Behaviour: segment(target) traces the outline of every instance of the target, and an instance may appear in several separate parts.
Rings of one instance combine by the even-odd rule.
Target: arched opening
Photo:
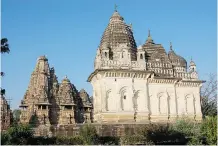
[[[116,109],[116,104],[114,104],[115,102],[113,97],[112,94],[111,90],[109,90],[106,95],[106,110],[109,111],[115,111]]]
[[[159,102],[158,103],[159,113],[165,115],[169,114],[168,113],[168,100],[166,96],[162,93],[161,92],[158,96],[158,100]]]
[[[195,106],[194,103],[194,99],[191,95],[187,95],[185,98],[186,112],[186,113],[191,115],[194,114],[194,110]]]
[[[105,52],[105,57],[107,57],[107,52]]]
[[[133,107],[132,96],[129,95],[127,91],[128,91],[126,88],[126,87],[122,88],[121,87],[120,94],[120,102],[121,110],[126,111],[133,111]]]
[[[143,55],[141,53],[140,55],[140,59],[143,59]]]
[[[137,111],[145,111],[146,107],[146,100],[144,95],[143,92],[139,91],[137,91],[134,96],[133,101],[133,106],[136,110],[137,108]]]
[[[121,57],[124,58],[124,53],[123,51]]]

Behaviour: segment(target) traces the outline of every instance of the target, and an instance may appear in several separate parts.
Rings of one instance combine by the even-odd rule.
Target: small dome
[[[172,48],[172,44],[170,41],[170,50],[168,54],[168,56],[171,61],[174,65],[183,67],[187,67],[187,63],[185,59],[182,57],[176,54]]]
[[[168,54],[168,56],[172,63],[173,63],[179,66],[186,67],[187,65],[187,64],[186,60],[182,57],[178,55],[172,50],[170,50]]]
[[[124,22],[124,20],[117,11],[115,11],[110,19],[110,21],[102,36],[100,44],[100,50],[107,49],[111,49],[112,53],[116,52],[120,44],[126,44],[129,46],[131,54],[131,59],[136,60],[136,56],[137,48],[135,40],[133,35],[132,28]]]
[[[196,63],[195,65],[194,61],[191,60],[190,65],[191,66],[196,66]]]

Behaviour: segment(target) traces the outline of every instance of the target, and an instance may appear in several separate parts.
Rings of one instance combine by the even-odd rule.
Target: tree
[[[26,145],[28,141],[28,139],[34,138],[33,137],[33,131],[30,127],[29,125],[15,125],[17,126],[13,126],[9,128],[6,132],[2,133],[1,137],[2,139],[1,141],[4,146],[4,144],[11,145]]]
[[[201,131],[202,135],[206,138],[206,141],[208,145],[217,145],[217,116],[213,117],[209,117],[204,120],[201,127]]]
[[[8,40],[7,38],[2,38],[1,41],[1,51],[2,55],[4,53],[9,53],[10,51],[9,47]],[[2,89],[1,87],[1,95],[5,95],[5,89]],[[4,72],[1,72],[1,76],[4,76],[5,75]]]
[[[207,116],[216,116],[217,114],[217,82],[216,75],[214,74],[210,74],[208,82],[204,85],[201,91],[201,103],[203,118],[205,118]]]
[[[1,53],[9,53],[10,51],[9,47],[8,40],[7,38],[2,38],[1,41]]]
[[[15,109],[14,111],[13,109],[13,124],[18,124],[20,120],[20,116],[21,112],[19,109]]]
[[[79,136],[80,134],[81,138],[82,136],[86,145],[92,145],[97,143],[98,141],[98,137],[96,129],[93,125],[88,125],[87,124],[83,125],[80,129]]]

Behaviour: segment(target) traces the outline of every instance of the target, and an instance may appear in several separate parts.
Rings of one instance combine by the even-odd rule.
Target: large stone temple
[[[175,52],[171,42],[169,46],[169,52],[167,52],[161,44],[155,43],[149,31],[148,36],[144,44],[137,47],[133,34],[132,26],[126,24],[123,17],[115,10],[109,21],[109,23],[103,34],[100,44],[98,48],[94,63],[94,70],[88,78],[88,82],[90,82],[93,88],[93,95],[92,99],[83,88],[79,93],[76,88],[67,77],[63,78],[61,83],[58,82],[54,68],[49,68],[48,59],[44,56],[39,57],[35,68],[31,76],[29,85],[20,106],[22,108],[21,123],[29,123],[34,122],[39,125],[67,125],[79,123],[136,123],[159,122],[165,121],[170,122],[182,117],[187,117],[199,121],[202,117],[200,99],[200,89],[204,81],[199,80],[196,65],[192,60],[188,65],[186,60]]]
[[[115,11],[109,21],[109,23],[103,34],[100,44],[98,48],[94,64],[94,72],[92,72],[88,78],[88,81],[93,85],[94,122],[104,123],[115,122],[119,123],[138,122],[138,123],[165,121],[172,121],[181,117],[187,117],[196,120],[201,120],[202,117],[200,99],[200,91],[203,81],[199,80],[195,64],[192,60],[188,67],[187,61],[176,53],[171,43],[169,44],[170,51],[166,52],[162,45],[155,43],[149,31],[147,39],[143,45],[137,47],[133,34],[132,26],[126,24],[123,17],[115,10]]]
[[[30,82],[27,90],[22,101],[20,106],[22,110],[21,111],[21,123],[28,123],[37,125],[63,125],[79,123],[92,123],[92,108],[93,108],[90,97],[83,88],[79,93],[76,88],[70,81],[67,77],[68,76],[64,77],[61,83],[59,83],[56,74],[55,76],[55,71],[54,67],[50,68],[49,66],[48,59],[44,56],[40,56],[37,61],[36,67],[31,76]]]

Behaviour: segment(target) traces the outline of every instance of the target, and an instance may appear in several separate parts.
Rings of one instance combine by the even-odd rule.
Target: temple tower
[[[74,102],[73,92],[72,85],[66,75],[64,79],[63,79],[59,89],[58,95],[60,110],[60,112],[58,124],[60,125],[75,124],[75,116],[74,118],[75,106],[76,106]]]
[[[82,113],[83,117],[82,118],[83,123],[92,123],[93,121],[92,112],[93,106],[90,98],[89,97],[88,93],[83,89],[81,89],[80,92],[79,92],[82,104]]]
[[[50,105],[49,100],[50,96],[49,89],[49,79],[50,71],[49,67],[48,60],[45,56],[40,56],[37,61],[36,67],[31,76],[30,83],[22,101],[20,107],[22,108],[21,115],[21,123],[31,123],[34,118],[34,124],[44,124],[48,125],[50,124],[49,117],[49,107]]]

